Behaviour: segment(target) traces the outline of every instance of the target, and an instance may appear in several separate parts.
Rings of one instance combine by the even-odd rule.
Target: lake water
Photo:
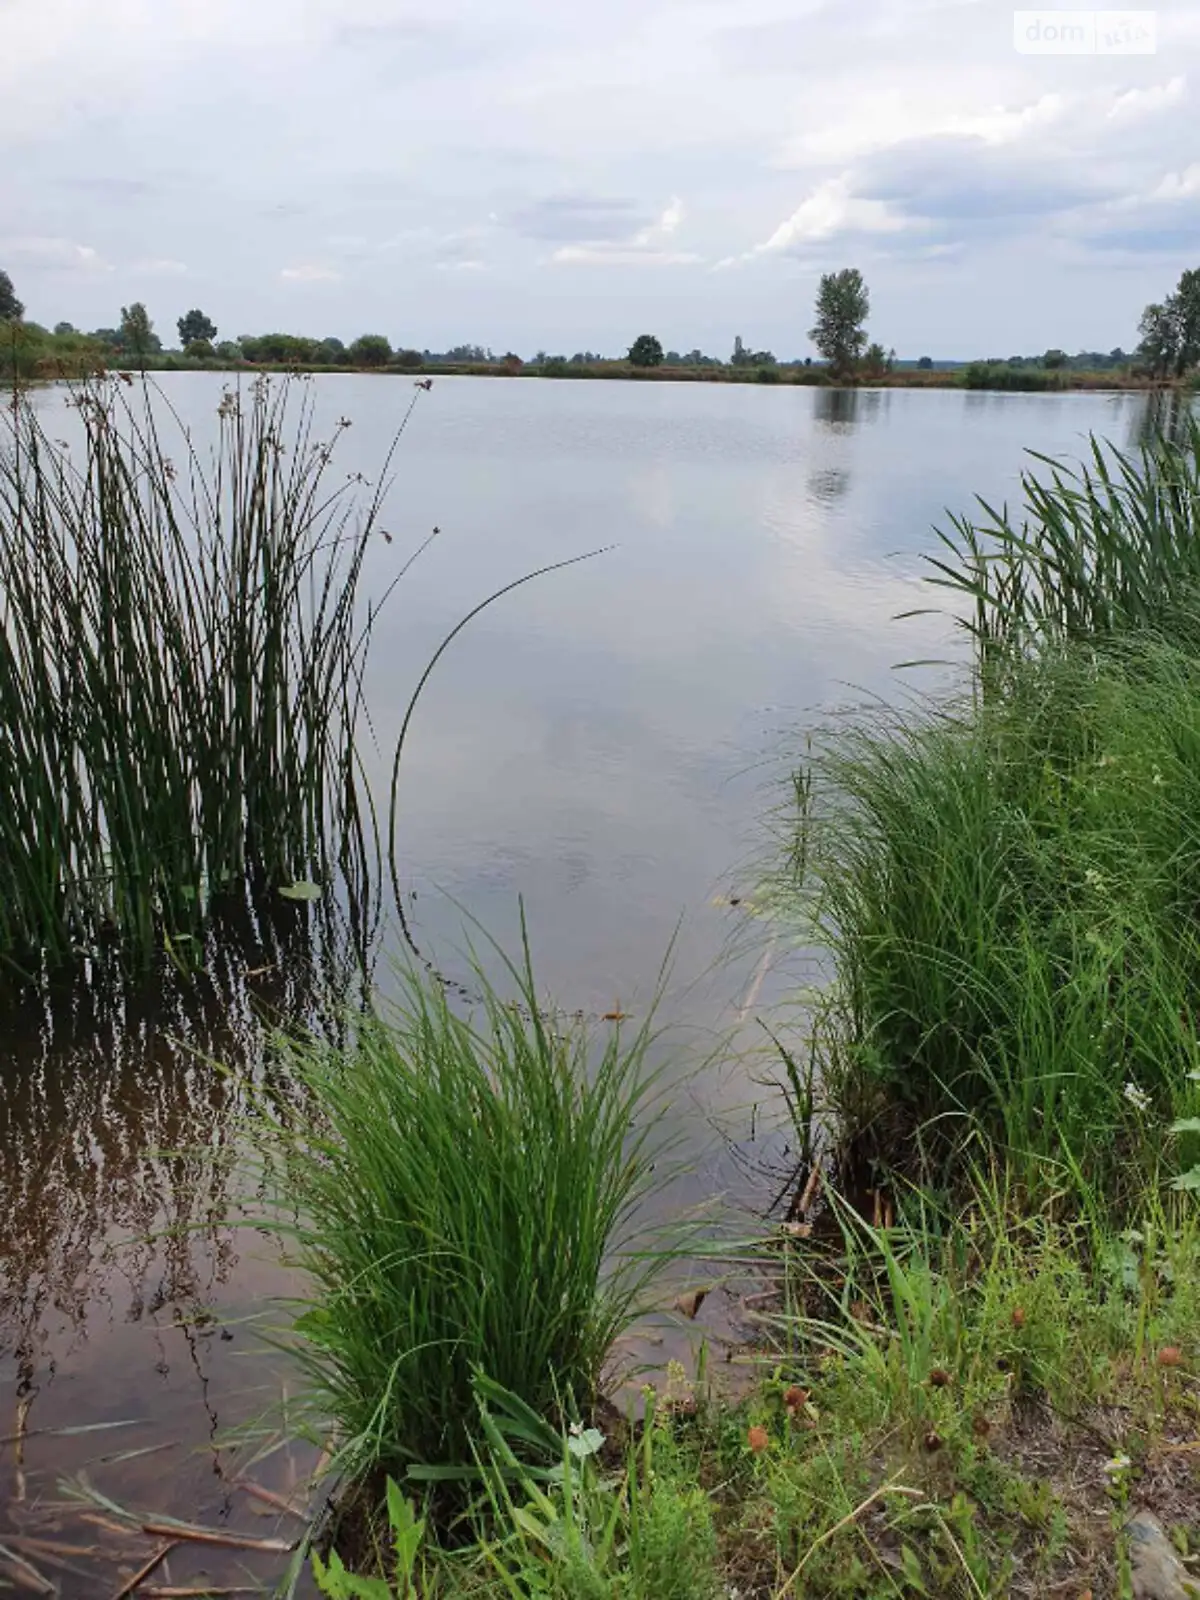
[[[1077,457],[1090,430],[1124,445],[1137,438],[1147,402],[1136,395],[995,395],[952,392],[449,378],[421,396],[397,457],[397,478],[365,579],[376,594],[435,525],[440,531],[378,621],[366,695],[379,750],[367,763],[382,778],[412,686],[441,639],[476,602],[525,572],[603,547],[605,554],[522,587],[474,620],[438,665],[413,721],[402,777],[398,839],[410,925],[422,952],[449,978],[465,978],[466,915],[511,945],[523,900],[540,982],[564,1009],[596,1015],[644,1008],[671,941],[674,955],[662,1013],[680,1053],[699,1059],[730,1041],[676,1108],[691,1160],[689,1197],[727,1191],[742,1204],[767,1195],[759,1171],[780,1154],[750,1048],[757,1018],[786,1003],[800,979],[802,958],[751,927],[739,902],[753,886],[788,749],[837,703],[935,685],[952,667],[897,674],[897,662],[959,653],[946,618],[893,619],[931,600],[919,573],[945,510],[1013,497],[1025,447]],[[0,1085],[0,1393],[7,1418],[0,1470],[0,1538],[55,1578],[63,1595],[91,1595],[142,1547],[64,1507],[60,1479],[79,1475],[120,1503],[270,1535],[274,1523],[234,1482],[239,1471],[280,1492],[310,1469],[312,1452],[290,1444],[250,1464],[286,1431],[287,1366],[263,1352],[263,1308],[293,1287],[269,1238],[254,1229],[254,1197],[228,1133],[237,1095],[205,1057],[241,1062],[256,1049],[255,998],[287,1008],[287,975],[234,973],[217,997],[170,988],[100,1017],[86,1005],[6,1019]],[[337,468],[373,476],[413,390],[402,378],[329,376],[310,385],[322,424],[348,417]],[[212,430],[223,378],[181,373],[159,381],[199,440]],[[171,1556],[170,1582],[194,1583],[206,1560],[195,1547]],[[243,1560],[262,1575],[279,1559],[251,1552]],[[227,1552],[207,1567],[236,1582]],[[48,392],[38,402],[52,416],[63,397]]]

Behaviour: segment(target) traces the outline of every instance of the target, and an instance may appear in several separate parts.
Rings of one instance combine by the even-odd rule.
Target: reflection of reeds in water
[[[360,578],[387,484],[391,453],[364,509],[355,514],[356,479],[330,484],[333,441],[315,437],[312,401],[260,380],[241,393],[225,394],[216,449],[204,459],[161,394],[127,395],[121,385],[102,381],[79,388],[74,398],[80,436],[71,450],[48,437],[36,409],[15,395],[0,437],[0,960],[26,976],[111,943],[144,959],[165,942],[180,960],[190,953],[214,895],[257,892],[260,902],[296,879],[340,873],[363,884],[378,855],[375,820],[354,749],[365,657],[377,608],[359,603]]]
[[[239,1161],[238,1131],[246,1109],[246,1085],[271,1076],[267,1031],[281,1026],[336,1041],[366,984],[356,933],[330,913],[315,930],[311,908],[294,907],[291,929],[220,916],[206,929],[202,974],[178,975],[169,965],[139,987],[85,981],[8,1014],[0,1096],[0,1345],[15,1354],[20,1381],[29,1385],[66,1336],[85,1335],[93,1319],[132,1322],[206,1300],[238,1265],[237,1232],[244,1204],[254,1210],[254,1196]]]

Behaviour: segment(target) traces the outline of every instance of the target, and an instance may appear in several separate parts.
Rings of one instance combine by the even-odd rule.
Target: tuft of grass
[[[312,396],[260,380],[224,395],[213,453],[202,456],[160,392],[99,378],[74,390],[73,445],[48,437],[38,408],[17,392],[0,423],[0,964],[28,976],[115,941],[136,960],[195,936],[214,895],[274,890],[342,869],[364,876],[379,851],[369,802],[353,745],[374,611],[360,601],[361,571],[387,485],[391,454],[365,508],[356,508],[357,482],[329,483],[335,440],[315,436]]]
[[[442,988],[410,976],[395,1014],[356,1018],[348,1047],[284,1042],[285,1063],[305,1093],[301,1109],[272,1112],[262,1136],[281,1182],[279,1202],[298,1219],[286,1228],[313,1288],[297,1324],[299,1355],[313,1384],[314,1405],[334,1424],[342,1463],[353,1479],[374,1482],[380,1472],[452,1481],[473,1475],[478,1416],[473,1388],[483,1375],[543,1417],[593,1403],[612,1344],[642,1309],[647,1289],[667,1252],[635,1249],[639,1207],[661,1175],[663,1144],[654,1113],[662,1079],[646,1063],[652,1036],[649,1021],[629,1035],[614,1027],[595,1045],[577,1024],[560,1026],[540,1010],[527,946],[523,966],[509,968],[517,998],[510,1004],[478,973],[483,1002],[474,1018],[455,1013]]]
[[[879,1163],[918,1155],[952,1172],[968,1139],[984,1137],[1032,1189],[1068,1188],[1116,1206],[1146,1178],[1187,1172],[1200,1154],[1193,1136],[1167,1131],[1200,1108],[1200,660],[1156,639],[1130,638],[1098,650],[1075,646],[1011,665],[1004,697],[913,712],[874,713],[835,733],[820,756],[797,823],[805,838],[792,886],[811,930],[835,953],[836,977],[817,1002],[824,1084],[848,1144]]]

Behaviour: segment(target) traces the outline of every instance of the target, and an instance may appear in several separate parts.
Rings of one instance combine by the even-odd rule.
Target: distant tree
[[[743,343],[742,337],[739,335],[735,337],[734,347],[730,360],[731,366],[740,367],[749,365],[751,361],[751,354]]]
[[[865,323],[869,313],[869,294],[859,269],[848,268],[821,275],[816,302],[816,322],[808,335],[836,375],[845,375],[853,371],[866,342]]]
[[[216,346],[216,354],[222,361],[237,361],[243,359],[243,351],[241,345],[235,341],[225,340]]]
[[[649,334],[642,334],[637,337],[629,349],[627,358],[630,364],[642,368],[652,368],[662,365],[664,358],[663,348],[657,337]]]
[[[882,344],[873,341],[867,348],[862,359],[863,370],[870,376],[881,376],[887,369],[887,356]]]
[[[510,371],[519,371],[523,364],[522,359],[516,352],[508,351],[503,358],[503,365]]]
[[[1139,322],[1140,340],[1137,355],[1152,377],[1166,377],[1175,370],[1179,353],[1180,343],[1177,309],[1171,302],[1174,298],[1170,296],[1167,302],[1150,304],[1144,310]]]
[[[918,369],[923,370],[931,370],[933,367],[933,361],[931,357],[927,356],[923,356],[918,359],[917,364]]]
[[[378,334],[364,334],[354,341],[349,348],[348,355],[350,362],[356,366],[371,367],[380,367],[387,364],[392,355],[390,343],[385,336]]]
[[[1054,370],[1066,367],[1069,359],[1063,350],[1056,348],[1050,348],[1043,353],[1041,365],[1049,370]]]
[[[665,364],[673,366],[677,366],[681,364],[681,357],[679,352],[672,350],[668,350],[665,355]]]
[[[1114,365],[1122,365],[1128,362],[1129,357],[1120,346],[1113,348],[1109,353],[1109,360]]]
[[[0,270],[0,322],[14,322],[22,319],[24,312],[24,307],[17,297],[11,278],[7,272]]]
[[[411,348],[400,350],[396,355],[396,364],[406,370],[418,370],[424,365],[424,358],[421,351]]]
[[[336,337],[332,336],[320,340],[317,348],[323,353],[321,359],[332,365],[344,364],[346,360],[346,347],[343,341]]]
[[[121,310],[120,334],[123,348],[139,362],[144,362],[149,355],[161,348],[161,342],[153,332],[153,325],[143,303],[135,302]]]
[[[185,356],[194,359],[211,360],[215,358],[216,352],[210,339],[204,338],[197,338],[187,342],[183,352]]]
[[[1176,354],[1176,375],[1181,376],[1200,361],[1200,268],[1184,271],[1172,299],[1177,328],[1178,346]]]
[[[53,330],[55,335],[61,337],[73,335],[77,332],[76,328],[68,321],[61,321],[56,323]]]
[[[207,315],[198,309],[191,309],[177,320],[177,327],[181,346],[185,348],[197,341],[215,341],[218,329]]]

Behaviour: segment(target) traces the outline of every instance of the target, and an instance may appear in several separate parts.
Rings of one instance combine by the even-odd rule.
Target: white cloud
[[[1150,192],[1148,199],[1152,201],[1165,201],[1173,203],[1200,197],[1200,163],[1193,163],[1181,171],[1166,174]]]
[[[553,253],[550,259],[556,264],[630,266],[651,266],[655,267],[696,264],[703,258],[692,252],[662,250],[634,245],[597,243],[592,245],[571,245],[561,247]]]
[[[309,283],[340,282],[341,274],[329,267],[316,264],[300,264],[281,269],[279,276],[284,282]]]
[[[765,256],[785,253],[802,245],[822,242],[842,233],[893,234],[917,226],[913,221],[895,213],[886,202],[854,195],[848,175],[828,179],[813,190],[789,217],[785,218],[767,239],[744,254],[723,259],[717,266],[724,268]]]
[[[1133,88],[1118,94],[1107,114],[1109,120],[1127,122],[1164,111],[1181,102],[1186,96],[1186,80],[1183,75],[1177,75],[1164,84],[1153,85],[1145,89]]]
[[[169,258],[151,258],[134,263],[131,269],[136,275],[156,277],[175,277],[186,275],[188,271],[187,265],[181,261]]]
[[[108,273],[113,269],[95,248],[60,237],[33,235],[0,240],[0,252],[15,264],[47,271],[88,274]]]
[[[696,264],[703,259],[697,252],[669,248],[669,242],[682,225],[685,215],[684,204],[678,196],[673,196],[656,221],[624,237],[590,239],[560,246],[549,258],[556,265],[652,266],[657,267]]]

